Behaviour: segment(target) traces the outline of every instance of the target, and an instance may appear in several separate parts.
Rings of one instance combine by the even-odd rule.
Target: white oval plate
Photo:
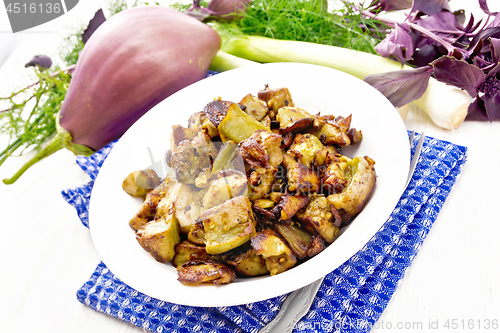
[[[95,182],[90,201],[90,231],[95,246],[103,261],[116,276],[131,287],[151,297],[174,303],[193,306],[225,306],[243,304],[267,299],[287,293],[309,284],[327,274],[342,264],[364,246],[386,221],[395,207],[404,188],[410,162],[410,151],[407,132],[402,120],[392,104],[376,90],[361,80],[337,70],[314,65],[290,63],[275,63],[242,68],[224,72],[200,81],[174,94],[156,106],[133,125],[116,144],[103,165]],[[157,166],[161,164],[170,145],[171,126],[175,124],[187,125],[187,120],[192,113],[202,110],[207,103],[217,97],[237,102],[248,93],[257,94],[267,84],[271,87],[289,87],[295,105],[313,114],[319,113],[347,116],[352,113],[352,126],[363,131],[363,141],[359,144],[343,151],[348,156],[367,155],[376,161],[377,184],[372,197],[363,210],[337,240],[321,253],[302,264],[276,276],[239,279],[228,285],[216,286],[211,284],[193,287],[183,285],[177,281],[177,270],[169,263],[161,264],[140,247],[128,222],[141,205],[141,200],[128,195],[121,188],[122,181],[130,172],[148,167],[155,161]]]

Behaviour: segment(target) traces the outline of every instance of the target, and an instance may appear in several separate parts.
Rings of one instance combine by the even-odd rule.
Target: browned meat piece
[[[190,184],[194,184],[197,176],[204,168],[211,167],[210,152],[211,154],[210,139],[204,132],[200,132],[190,141],[183,141],[172,151],[171,162],[175,172],[177,180],[182,183]]]
[[[177,267],[178,275],[178,281],[184,284],[191,285],[197,285],[203,283],[212,283],[216,285],[231,283],[236,278],[236,274],[234,270],[227,266],[212,260],[193,260],[187,262],[182,265]]]

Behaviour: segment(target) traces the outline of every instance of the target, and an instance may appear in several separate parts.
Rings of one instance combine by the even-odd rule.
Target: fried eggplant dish
[[[375,161],[367,156],[348,157],[342,154],[342,148],[362,141],[362,132],[351,127],[351,117],[314,114],[295,106],[288,88],[272,89],[266,86],[255,95],[248,94],[238,102],[225,101],[219,98],[209,102],[203,109],[190,117],[187,127],[173,125],[170,150],[166,154],[166,161],[171,173],[161,180],[152,169],[133,171],[123,182],[123,188],[127,193],[144,199],[140,208],[129,222],[139,244],[159,262],[171,264],[177,268],[179,282],[188,285],[197,285],[201,283],[230,284],[235,278],[278,274],[298,265],[319,253],[335,240],[341,227],[350,223],[360,212],[370,197],[376,182]]]

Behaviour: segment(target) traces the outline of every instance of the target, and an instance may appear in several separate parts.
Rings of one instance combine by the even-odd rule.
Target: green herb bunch
[[[15,154],[20,155],[28,148],[40,149],[42,144],[56,132],[56,115],[60,108],[70,82],[71,76],[68,71],[62,71],[58,69],[52,74],[40,67],[36,67],[34,70],[38,78],[37,82],[14,92],[10,96],[4,97],[0,97],[1,105],[7,105],[6,109],[0,110],[0,133],[9,135],[10,141],[6,148],[0,152],[0,165],[2,165],[8,157]]]
[[[262,36],[277,39],[310,42],[347,48],[376,54],[375,47],[386,35],[387,27],[381,22],[372,18],[368,19],[360,14],[359,8],[352,7],[350,2],[344,1],[342,6],[338,9],[329,9],[327,0],[254,0],[239,20],[229,21],[214,19],[214,27],[223,38],[229,39],[233,36],[244,35]]]

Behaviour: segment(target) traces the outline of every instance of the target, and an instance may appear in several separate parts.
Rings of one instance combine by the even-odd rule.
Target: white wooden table
[[[500,166],[500,123],[466,122],[457,130],[449,131],[438,128],[420,110],[412,109],[405,122],[408,128],[423,131],[428,135],[468,147],[468,162],[417,256],[373,331],[377,333],[393,331],[408,332],[500,332],[500,236],[499,199],[500,179],[496,173]],[[77,301],[75,292],[90,276],[101,259],[93,246],[88,230],[81,223],[74,209],[63,200],[60,190],[81,185],[89,180],[76,164],[74,155],[67,151],[61,151],[35,165],[13,185],[0,184],[0,221],[3,227],[0,247],[0,332],[51,332],[108,332],[113,333],[140,332],[144,330],[93,310]],[[100,4],[98,0],[81,0],[72,19],[69,15],[63,22],[52,22],[23,34],[6,63],[0,69],[0,96],[9,86],[8,82],[23,76],[23,69],[9,68],[9,62],[26,63],[35,52],[56,53],[58,29],[64,29],[77,18],[88,21]],[[11,159],[0,168],[0,178],[10,177],[30,156]],[[478,3],[468,0],[452,0],[452,9],[464,8],[480,15]],[[9,30],[2,7],[0,13],[0,51]],[[6,138],[0,136],[0,145],[3,149]]]

